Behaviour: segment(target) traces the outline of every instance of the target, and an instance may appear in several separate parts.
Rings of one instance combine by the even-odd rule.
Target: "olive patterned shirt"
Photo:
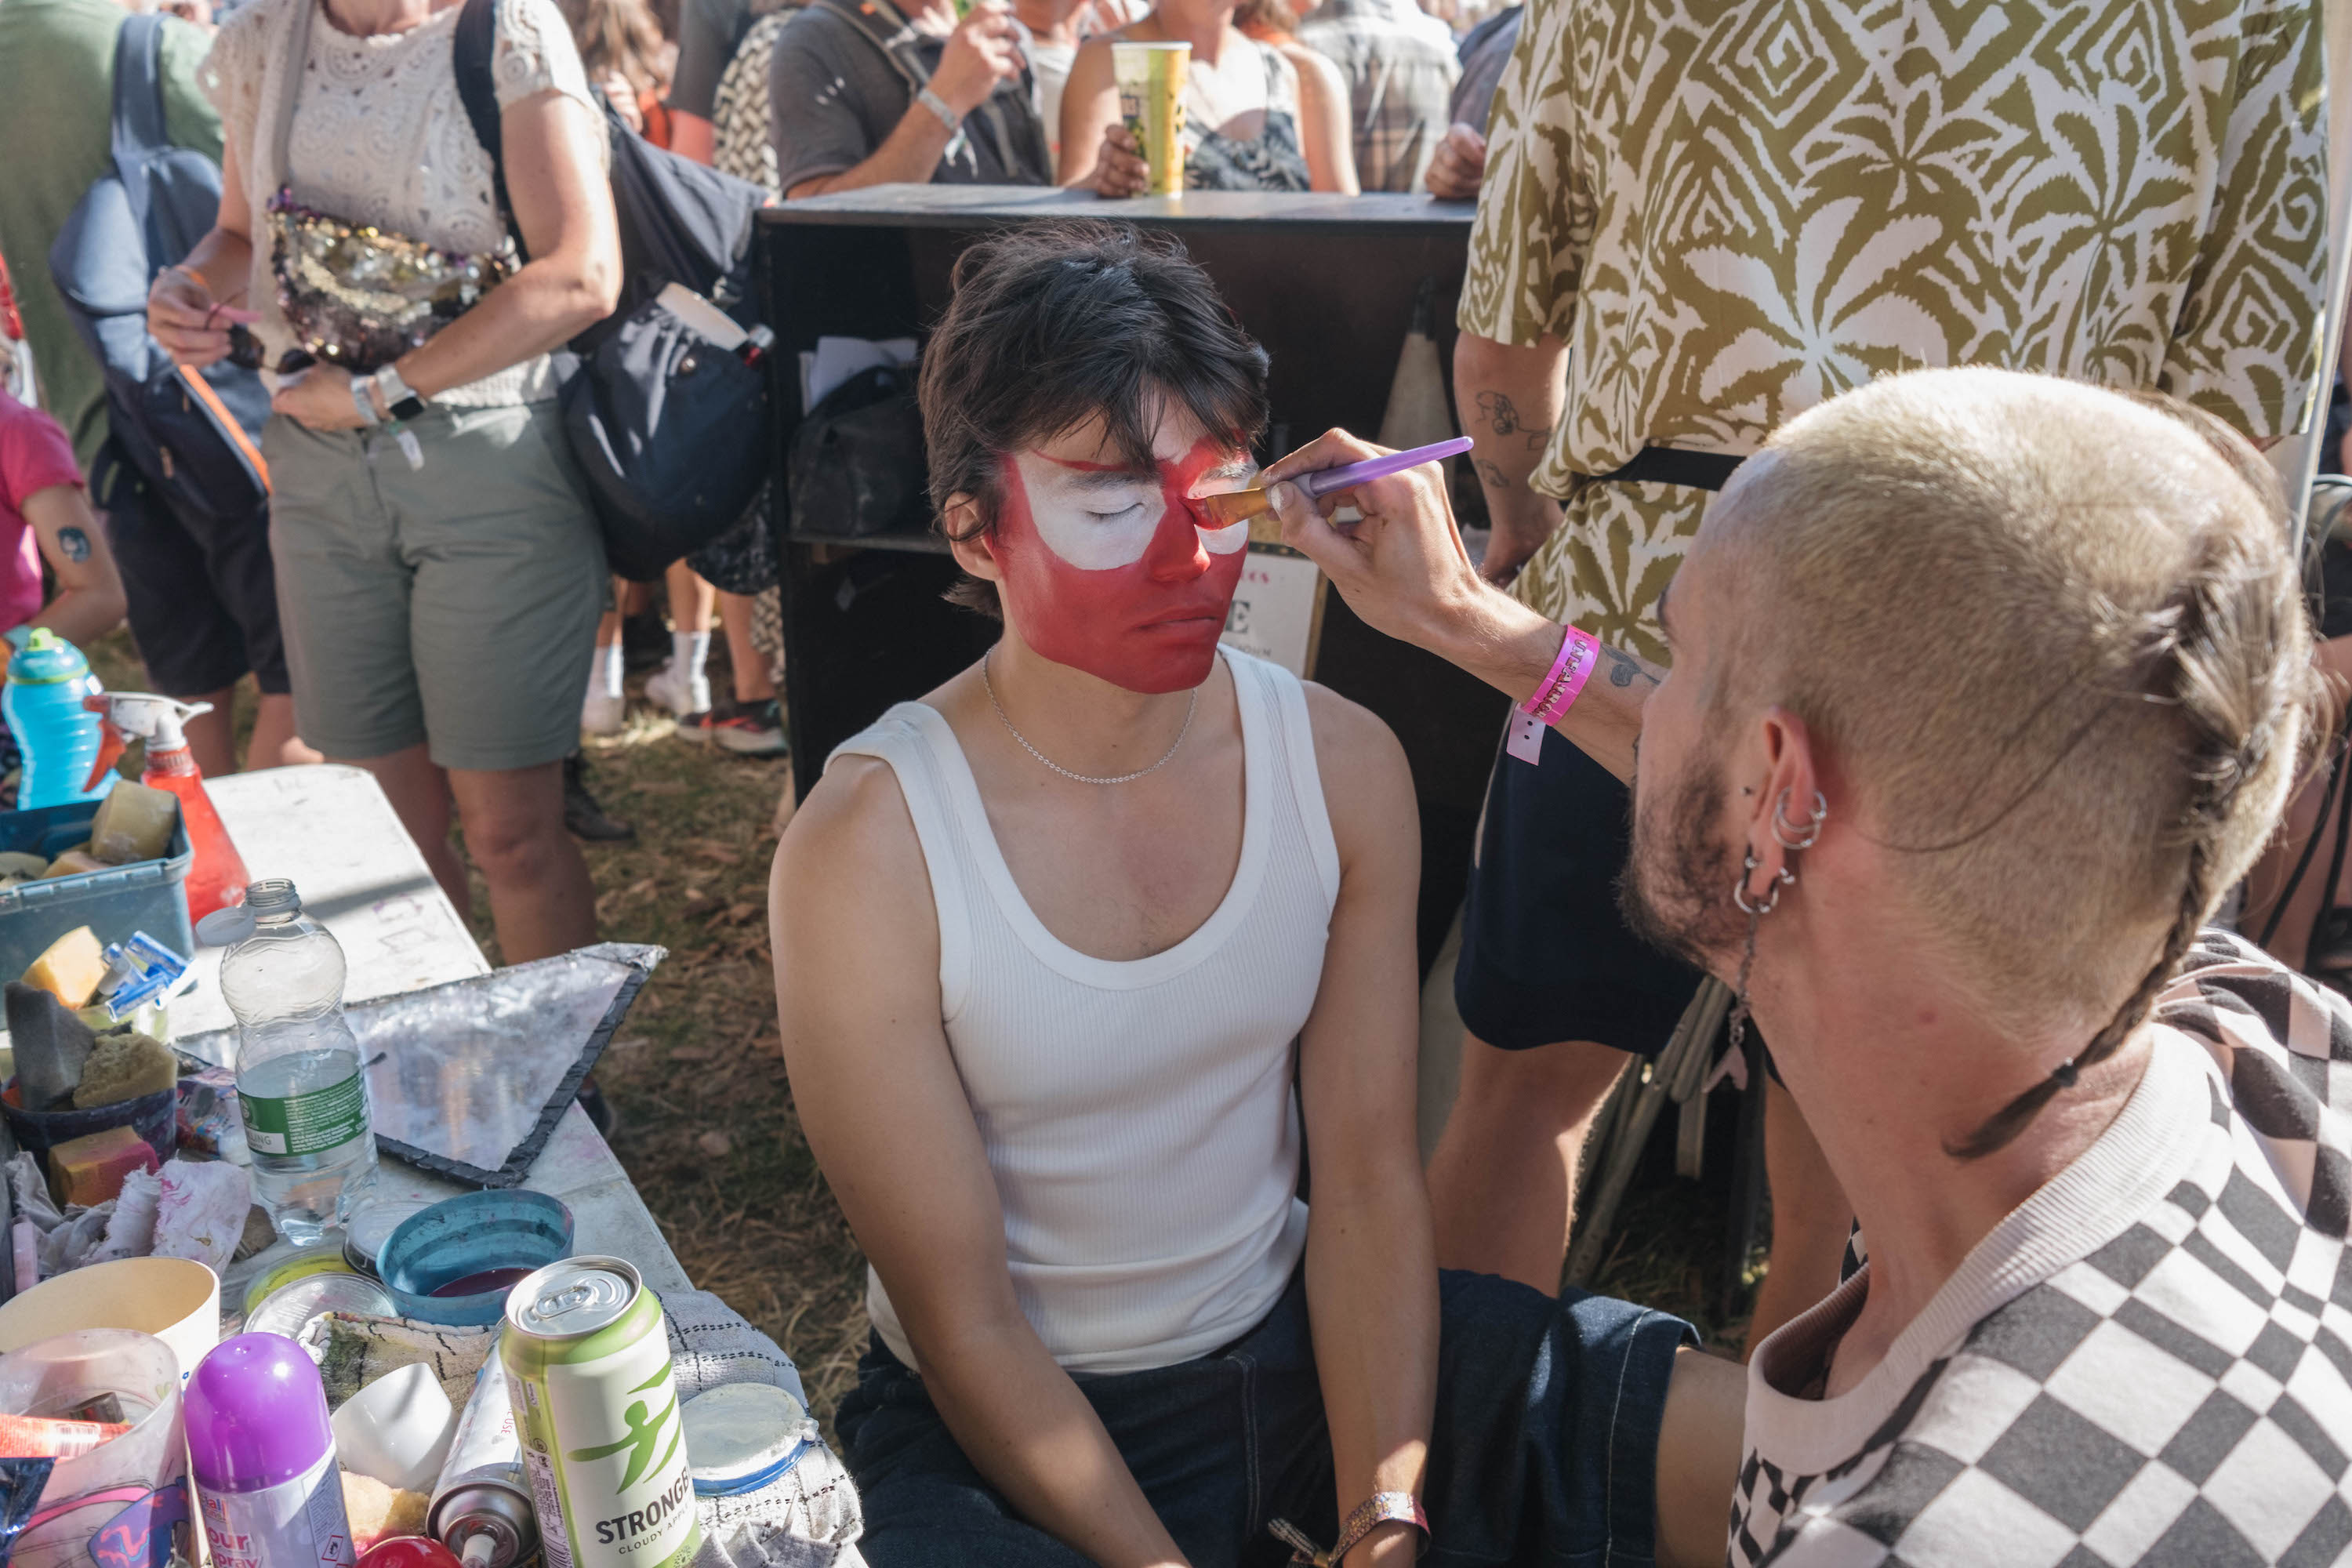
[[[1536,609],[1663,660],[1655,606],[1709,498],[1676,486],[1579,481],[1622,466],[1647,443],[1744,455],[1791,416],[1873,377],[1910,367],[1987,363],[2183,396],[2258,438],[2302,429],[2319,393],[2327,257],[2322,35],[2315,0],[1535,0],[1495,99],[1490,156],[1458,318],[1464,330],[1520,346],[1549,335],[1570,347],[1564,416],[1542,446],[1534,488],[1565,500],[1565,522],[1522,572],[1517,592]]]

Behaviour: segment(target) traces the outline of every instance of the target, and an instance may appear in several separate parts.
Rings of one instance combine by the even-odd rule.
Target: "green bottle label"
[[[248,1145],[255,1152],[280,1156],[306,1155],[338,1148],[366,1132],[367,1115],[362,1076],[357,1073],[333,1087],[282,1098],[239,1095]]]

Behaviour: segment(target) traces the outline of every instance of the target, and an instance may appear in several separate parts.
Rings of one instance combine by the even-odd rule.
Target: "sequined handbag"
[[[356,223],[305,206],[282,188],[268,205],[272,262],[278,303],[294,334],[297,349],[316,360],[342,366],[358,375],[371,373],[418,347],[511,275],[519,266],[510,238],[493,253],[448,253],[394,230]]]

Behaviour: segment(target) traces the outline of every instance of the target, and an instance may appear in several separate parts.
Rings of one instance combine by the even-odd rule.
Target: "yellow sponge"
[[[110,868],[109,863],[100,858],[85,847],[76,847],[63,852],[50,863],[40,879],[49,879],[89,873]]]
[[[83,925],[61,936],[27,968],[23,976],[24,984],[47,991],[69,1010],[86,1005],[107,973],[100,944],[90,928]]]
[[[116,784],[100,805],[91,827],[90,849],[100,861],[118,866],[164,857],[178,816],[178,799],[169,792],[124,779]]]

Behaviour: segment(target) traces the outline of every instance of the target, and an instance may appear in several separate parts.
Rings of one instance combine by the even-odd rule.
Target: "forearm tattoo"
[[[1612,685],[1618,688],[1629,688],[1637,679],[1654,687],[1659,681],[1633,656],[1604,646],[1601,651],[1610,664],[1609,678]]]
[[[1475,395],[1475,404],[1494,435],[1499,437],[1523,436],[1527,451],[1540,453],[1548,444],[1552,432],[1552,426],[1534,426],[1525,422],[1508,395],[1495,391],[1480,391]]]

